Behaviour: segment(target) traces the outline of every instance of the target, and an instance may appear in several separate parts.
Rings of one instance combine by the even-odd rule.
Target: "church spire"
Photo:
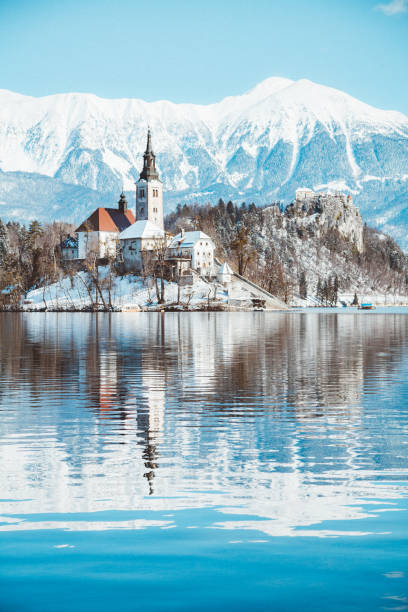
[[[127,209],[128,209],[128,205],[123,189],[120,195],[120,198],[118,202],[118,208],[120,212],[125,213],[126,213]]]
[[[153,152],[151,142],[151,131],[149,126],[147,136],[147,142],[145,154],[153,154]]]
[[[143,179],[147,181],[152,180],[158,180],[159,176],[155,164],[155,155],[153,152],[151,138],[151,133],[150,128],[148,128],[146,149],[144,155],[144,163],[142,171],[140,174],[140,179]]]

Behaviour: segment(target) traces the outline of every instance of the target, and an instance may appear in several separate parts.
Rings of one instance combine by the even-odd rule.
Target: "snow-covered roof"
[[[233,271],[227,262],[224,262],[220,267],[217,272],[217,274],[224,275],[230,275],[234,274]]]
[[[120,233],[119,238],[121,240],[127,239],[142,238],[157,238],[164,237],[164,231],[159,227],[147,220],[139,220],[134,223]]]
[[[172,240],[170,244],[170,248],[185,247],[191,247],[195,245],[199,241],[204,239],[209,242],[213,245],[213,241],[208,235],[201,231],[187,231],[189,232],[180,233],[175,236]]]

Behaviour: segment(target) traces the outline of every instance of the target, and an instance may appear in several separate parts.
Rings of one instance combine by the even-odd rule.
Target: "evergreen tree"
[[[299,293],[301,298],[305,300],[307,299],[307,284],[306,275],[304,271],[302,271],[299,276]]]
[[[0,218],[0,267],[9,253],[10,247],[7,228],[4,224]]]
[[[339,283],[337,273],[334,277],[333,288],[333,304],[336,305],[337,305],[338,297]]]
[[[358,302],[359,303],[357,294],[355,291],[354,298],[351,305],[354,306],[358,306]]]
[[[37,239],[42,235],[43,231],[40,223],[36,220],[35,220],[33,221],[32,221],[29,227],[28,232],[31,244],[32,247],[36,248],[37,244]]]
[[[322,286],[320,278],[318,278],[318,280],[316,288],[316,298],[318,302],[322,303],[323,296],[322,295]]]
[[[328,304],[329,294],[330,284],[329,286],[330,281],[326,280],[325,280],[322,286],[322,301],[326,307]]]

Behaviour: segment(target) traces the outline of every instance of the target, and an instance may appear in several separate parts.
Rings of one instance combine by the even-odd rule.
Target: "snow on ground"
[[[389,307],[394,306],[408,306],[408,295],[401,295],[390,293],[383,293],[366,291],[365,293],[357,294],[359,304],[364,303],[370,303],[374,306],[381,307],[385,306]],[[291,307],[303,307],[307,308],[314,307],[322,307],[314,295],[302,300],[299,296],[295,296],[291,301]],[[337,306],[351,306],[354,299],[354,293],[345,293],[339,292]]]
[[[85,272],[79,272],[71,278],[65,277],[50,285],[32,290],[27,294],[23,304],[23,310],[81,310],[91,308],[92,302],[87,287],[89,280]],[[157,308],[158,304],[155,287],[151,278],[144,281],[141,277],[133,275],[115,277],[112,284],[111,295],[111,304],[116,310]],[[193,285],[180,288],[180,303],[191,308],[199,308],[207,305],[209,296],[211,304],[227,304],[229,299],[244,301],[250,299],[250,293],[236,286],[228,292],[221,284],[214,282],[208,282],[200,278],[196,278]],[[176,283],[165,281],[165,305],[176,304],[178,291]],[[103,288],[103,294],[105,301],[109,304],[109,295],[108,288]],[[107,270],[100,267],[100,279],[106,279]],[[95,287],[91,291],[93,301],[95,298]],[[99,297],[97,303],[102,304]]]
[[[23,309],[28,311],[51,310],[85,310],[90,308],[95,298],[95,288],[91,289],[92,301],[86,286],[89,282],[85,272],[79,272],[73,278],[65,277],[54,283],[28,292],[22,305]],[[197,277],[193,285],[180,288],[180,305],[193,310],[207,307],[210,296],[210,306],[220,305],[246,308],[251,306],[251,292],[244,289],[239,282],[232,283],[227,289],[217,282],[209,282]],[[119,310],[157,309],[159,305],[157,299],[155,286],[151,278],[144,281],[141,277],[132,275],[114,277],[111,291],[111,302],[114,309]],[[356,291],[360,303],[369,302],[376,306],[403,306],[408,305],[408,296],[391,293],[372,292],[366,288],[363,292]],[[165,281],[165,306],[177,304],[177,283]],[[321,307],[314,295],[309,295],[305,301],[296,295],[291,299],[290,307]],[[351,305],[354,298],[354,292],[340,292],[338,298],[338,305]],[[106,287],[103,291],[105,302],[109,304],[109,295]],[[100,275],[102,280],[107,271],[101,268]],[[102,306],[100,298],[97,303]]]

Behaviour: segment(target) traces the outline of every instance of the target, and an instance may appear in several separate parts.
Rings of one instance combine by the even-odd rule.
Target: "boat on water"
[[[360,310],[374,310],[375,308],[375,306],[373,304],[369,303],[363,303],[357,308]]]

